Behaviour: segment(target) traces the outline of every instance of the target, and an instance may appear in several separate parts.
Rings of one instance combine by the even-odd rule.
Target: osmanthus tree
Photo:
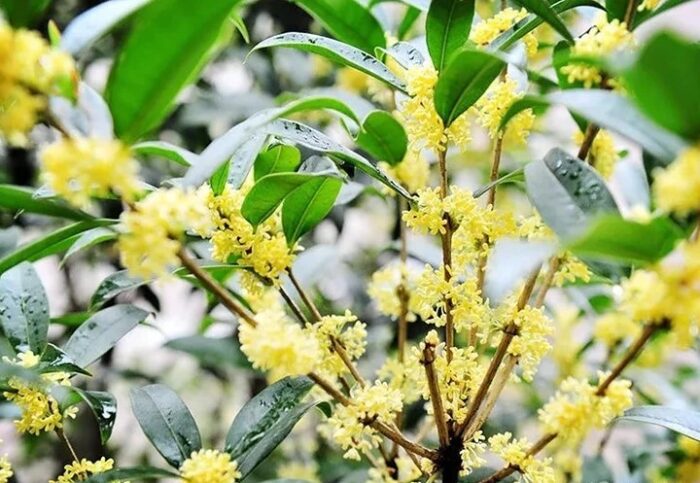
[[[0,315],[7,355],[0,368],[4,399],[15,406],[18,433],[60,438],[74,459],[53,482],[173,479],[195,483],[259,481],[253,470],[284,440],[307,411],[318,406],[323,421],[318,433],[362,473],[321,476],[312,460],[274,481],[503,481],[513,476],[528,482],[612,480],[604,461],[583,446],[588,434],[621,419],[652,423],[676,431],[650,467],[632,455],[623,481],[645,477],[655,481],[692,481],[700,472],[700,415],[692,410],[662,407],[640,380],[634,386],[624,375],[635,362],[660,365],[670,353],[692,350],[700,324],[700,249],[696,217],[700,206],[700,46],[664,31],[639,44],[633,31],[644,22],[681,4],[683,0],[586,0],[478,2],[463,0],[408,1],[296,0],[326,35],[286,31],[256,44],[250,52],[303,51],[345,90],[318,88],[277,98],[279,104],[249,115],[197,153],[157,139],[185,88],[229,41],[235,28],[247,37],[243,19],[249,6],[237,0],[110,0],[80,14],[61,33],[50,23],[48,40],[26,28],[51,2],[5,0],[0,35],[0,133],[6,146],[22,146],[35,152],[40,166],[36,190],[8,184],[0,186],[0,207],[20,220],[32,214],[66,222],[18,247],[4,234],[0,264]],[[178,395],[162,383],[132,387],[131,407],[144,433],[163,458],[162,465],[128,467],[108,457],[90,461],[73,451],[70,420],[84,403],[95,415],[103,445],[110,438],[119,403],[109,392],[83,389],[91,366],[150,315],[134,305],[109,303],[120,294],[168,277],[182,279],[208,294],[209,310],[220,304],[236,318],[240,351],[271,383],[239,410],[221,446],[206,448],[192,415]],[[399,212],[391,260],[368,279],[366,292],[395,329],[396,343],[380,355],[384,365],[375,375],[357,364],[367,349],[367,326],[346,307],[316,304],[320,298],[295,275],[296,263],[313,229],[337,207],[365,196],[382,197]],[[58,254],[70,255],[112,243],[124,268],[101,281],[86,311],[61,320],[50,318],[47,297],[31,262]],[[118,26],[121,31],[105,88],[101,94],[80,80],[91,45]],[[576,149],[545,129],[549,106],[563,106],[558,119],[570,115]],[[486,137],[489,155],[477,168],[480,189],[464,188],[464,161]],[[202,336],[173,346],[217,361],[223,347]],[[501,161],[527,151],[534,130],[549,152],[518,166]],[[174,164],[176,175],[146,176],[141,161],[157,155]],[[519,421],[503,422],[496,411],[500,402],[516,407]],[[0,482],[9,481],[17,470],[6,457],[0,461]],[[331,115],[345,131],[345,143],[324,129]],[[52,324],[69,324],[69,337],[48,339]],[[557,369],[537,374],[543,357],[553,360]],[[616,135],[627,139],[633,152],[618,151]],[[610,189],[612,175],[627,189]],[[239,349],[230,340],[223,358]]]

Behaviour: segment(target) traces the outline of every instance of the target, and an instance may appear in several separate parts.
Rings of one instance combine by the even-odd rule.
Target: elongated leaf
[[[64,256],[62,262],[63,263],[70,257],[82,250],[92,247],[105,242],[114,240],[118,237],[115,231],[102,227],[97,227],[82,233],[70,247]]]
[[[391,165],[395,165],[399,163],[404,159],[408,146],[408,138],[404,128],[392,115],[387,112],[378,110],[370,113],[363,122],[361,131],[357,135],[356,141],[360,147],[366,151],[377,160],[386,162]]]
[[[111,274],[103,280],[95,291],[90,302],[90,308],[95,309],[99,308],[107,302],[122,293],[139,287],[149,282],[145,280],[130,275],[125,269]]]
[[[65,372],[70,374],[77,373],[77,374],[90,375],[90,373],[81,367],[73,360],[71,356],[67,354],[61,349],[53,344],[48,343],[43,351],[39,365],[37,366],[39,373],[48,373]]]
[[[347,162],[381,182],[405,198],[410,199],[410,194],[402,187],[366,159],[332,140],[322,133],[308,126],[296,122],[285,120],[279,120],[267,125],[267,133],[290,140],[314,150],[325,154],[335,160]]]
[[[465,48],[454,54],[446,68],[439,78],[435,90],[435,108],[447,127],[475,103],[486,91],[506,64],[503,60],[486,52]]]
[[[477,198],[488,192],[490,188],[494,186],[498,186],[502,184],[513,183],[522,183],[524,180],[524,168],[519,168],[505,175],[500,177],[494,181],[487,184],[479,188],[473,192],[473,196]]]
[[[251,138],[242,145],[234,154],[229,163],[228,175],[225,181],[237,189],[245,182],[258,154],[262,148],[266,140],[266,136],[262,134],[253,134]]]
[[[583,236],[569,243],[567,247],[576,254],[591,259],[619,261],[640,265],[654,263],[672,251],[678,241],[684,237],[683,231],[668,218],[657,218],[647,223],[641,223],[623,219],[618,216],[610,215],[597,220]]]
[[[448,61],[453,54],[464,46],[468,40],[474,14],[475,0],[433,0],[428,11],[426,22],[426,38],[429,54],[437,71],[442,71],[446,66]]]
[[[32,265],[25,262],[4,273],[0,278],[0,320],[4,333],[14,348],[27,348],[36,354],[41,354],[47,344],[47,335],[49,323],[48,302],[43,286]]]
[[[34,197],[34,192],[29,189],[23,187],[11,185],[0,185],[0,207],[12,211],[20,211],[40,214],[74,220],[84,220],[93,218],[92,216],[77,209],[71,207],[58,199],[40,198]]]
[[[103,3],[82,13],[71,21],[62,34],[60,47],[75,56],[91,46],[94,42],[110,31],[123,20],[147,4],[151,0],[112,0]]]
[[[61,129],[73,137],[99,137],[105,139],[111,139],[115,136],[112,117],[108,107],[101,95],[82,81],[78,84],[77,95],[77,103],[64,97],[52,96],[49,100],[49,109],[54,120]]]
[[[131,392],[132,410],[145,434],[154,446],[172,467],[179,468],[192,452],[201,449],[201,438],[195,422],[191,414],[179,396],[171,389],[161,384],[156,384],[134,389]]]
[[[132,151],[139,155],[150,155],[159,156],[174,162],[183,166],[189,166],[195,164],[198,156],[194,153],[185,149],[167,142],[161,141],[146,141],[132,146]]]
[[[112,483],[116,481],[128,481],[157,480],[163,478],[178,478],[178,473],[154,467],[146,466],[135,467],[115,469],[93,475],[86,479],[84,483]]]
[[[383,28],[369,10],[355,0],[295,0],[301,7],[317,19],[339,41],[352,45],[368,53],[373,53],[376,47],[384,47],[386,43]]]
[[[627,410],[624,415],[616,419],[652,424],[665,427],[673,431],[684,435],[697,441],[700,441],[700,412],[687,410],[664,406],[638,406]]]
[[[406,42],[397,42],[387,49],[381,49],[388,55],[396,60],[400,65],[406,69],[418,66],[422,66],[425,61],[423,54],[411,44]]]
[[[112,433],[113,427],[116,420],[117,412],[117,400],[113,395],[107,392],[97,391],[87,391],[74,387],[70,388],[81,397],[91,410],[97,421],[100,434],[101,444],[106,444]]]
[[[112,111],[118,136],[128,141],[134,141],[157,126],[167,116],[177,95],[186,84],[194,79],[208,58],[230,13],[239,0],[212,0],[198,4],[196,8],[183,8],[182,0],[153,0],[139,14],[128,37],[117,56],[108,81],[105,96]]]
[[[313,385],[312,381],[306,377],[291,378],[287,377],[271,385],[244,405],[233,421],[226,438],[226,449],[238,463],[238,468],[244,478],[287,436],[297,422],[313,404],[300,404]]]
[[[115,223],[115,221],[109,220],[90,220],[88,221],[81,221],[59,229],[38,239],[21,246],[14,251],[8,254],[0,260],[0,273],[4,272],[24,261],[33,261],[68,249],[72,244],[76,242],[80,234],[97,227],[110,225]]]
[[[149,313],[132,305],[116,305],[96,313],[75,331],[64,346],[65,351],[76,363],[82,367],[88,366],[114,347],[119,340],[131,330],[148,317]]]
[[[202,365],[218,368],[227,365],[236,368],[250,368],[250,364],[245,356],[241,351],[234,338],[207,337],[202,335],[193,335],[170,340],[164,346],[169,348],[189,354],[199,360]]]
[[[525,168],[526,185],[528,196],[546,223],[562,238],[569,239],[579,236],[590,224],[594,218],[601,214],[618,212],[617,206],[604,181],[587,163],[572,157],[558,148],[553,148],[543,159],[529,163]]]
[[[296,147],[282,144],[274,146],[267,150],[260,153],[255,161],[254,170],[254,177],[256,181],[265,176],[272,173],[289,172],[295,171],[299,166],[301,162],[301,153]]]
[[[550,3],[545,0],[515,0],[515,3],[520,5],[547,23],[565,39],[570,43],[573,43],[574,39],[569,31]]]
[[[0,0],[0,7],[4,13],[4,15],[11,25],[15,27],[31,27],[34,23],[45,11],[50,6],[51,0]]]
[[[374,57],[350,45],[328,38],[311,34],[295,32],[290,32],[277,35],[267,39],[257,45],[252,51],[264,48],[277,47],[292,48],[321,55],[339,64],[352,67],[405,93],[405,84],[391,72],[387,66]]]
[[[282,210],[282,225],[288,244],[292,245],[302,236],[322,220],[331,210],[343,183],[340,179],[329,177],[316,177],[293,191],[285,200]]]

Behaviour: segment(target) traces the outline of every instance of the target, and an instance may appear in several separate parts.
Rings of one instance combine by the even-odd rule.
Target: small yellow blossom
[[[182,481],[188,483],[236,483],[241,476],[236,462],[231,460],[230,454],[215,450],[207,449],[203,449],[191,453],[190,457],[183,462],[179,469],[179,471]]]
[[[406,316],[408,321],[414,321],[416,318],[415,314],[417,310],[417,301],[414,292],[418,279],[418,274],[413,270],[402,264],[390,264],[381,269],[376,271],[372,276],[367,288],[367,293],[372,300],[376,303],[379,312],[387,316],[398,318],[401,314],[401,302],[400,298],[402,289],[407,299],[407,312]]]
[[[526,438],[512,439],[512,434],[508,432],[493,435],[488,439],[491,451],[495,453],[503,459],[507,464],[517,466],[521,474],[521,481],[528,483],[555,483],[554,472],[551,466],[551,458],[540,460],[526,454],[532,445]]]
[[[14,474],[11,464],[6,455],[0,457],[0,483],[9,483],[10,479]]]
[[[646,10],[651,11],[655,10],[661,3],[664,0],[643,0],[636,9],[641,12],[642,11]]]
[[[492,17],[484,20],[475,25],[470,32],[470,40],[480,46],[485,46],[489,44],[500,35],[511,28],[517,22],[527,16],[527,12],[524,8],[517,10],[509,7],[502,10]]]
[[[687,149],[668,167],[656,173],[653,188],[654,199],[659,207],[665,211],[676,212],[681,215],[686,215],[700,209],[700,146],[694,146]]]
[[[106,459],[103,457],[96,461],[92,462],[84,458],[80,460],[64,466],[64,473],[55,480],[51,480],[50,483],[75,483],[87,479],[89,476],[105,472],[113,469],[114,463],[113,459]]]
[[[505,143],[517,145],[521,145],[525,143],[535,121],[535,117],[532,109],[527,109],[520,112],[508,122],[504,134],[500,134],[500,126],[503,116],[513,103],[522,97],[525,93],[517,93],[517,82],[509,76],[503,80],[497,79],[486,93],[478,100],[474,107],[479,123],[488,130],[492,138],[502,135]]]
[[[379,466],[369,469],[367,483],[413,483],[418,482],[421,475],[421,471],[409,457],[403,456],[399,456],[394,461],[397,468],[389,468],[384,461],[377,462]]]
[[[613,173],[615,165],[620,158],[619,154],[615,148],[614,141],[611,134],[605,130],[600,130],[594,140],[589,153],[589,157],[594,167],[604,179],[610,179]],[[574,143],[581,144],[584,139],[584,135],[581,131],[577,131],[574,136]]]
[[[507,324],[509,320],[514,323],[517,333],[508,347],[508,353],[519,358],[519,363],[523,371],[523,378],[527,381],[531,381],[542,358],[552,349],[547,337],[553,332],[553,324],[542,308],[537,308],[526,306],[518,312],[511,302],[508,302],[509,308],[502,309],[501,324]]]
[[[403,213],[403,220],[407,226],[420,232],[427,233],[436,234],[445,232],[445,221],[443,217],[445,213],[445,204],[441,197],[439,188],[427,188],[418,190],[416,205],[409,210]]]
[[[43,148],[39,155],[42,167],[42,179],[53,191],[75,205],[83,208],[89,206],[91,197],[106,197],[113,192],[128,202],[132,201],[139,188],[137,176],[138,164],[132,157],[128,148],[119,141],[95,138],[82,138],[76,139],[63,138]]]
[[[314,462],[304,462],[290,461],[280,465],[277,470],[277,477],[281,479],[300,480],[310,483],[322,483],[318,476],[318,465]]]
[[[417,357],[409,357],[402,363],[395,357],[389,357],[377,372],[379,379],[387,382],[392,388],[400,391],[405,404],[409,404],[415,402],[422,396],[423,384],[423,370]]]
[[[364,73],[353,68],[348,67],[344,67],[339,69],[336,75],[336,84],[343,89],[353,93],[362,94],[367,92],[368,90],[371,77]]]
[[[409,192],[414,193],[427,186],[430,171],[428,162],[419,150],[409,149],[401,162],[391,167],[388,163],[381,162],[380,166],[386,173],[394,178],[404,186]],[[390,193],[395,194],[392,190]]]
[[[633,337],[640,332],[640,325],[626,314],[614,311],[605,314],[597,319],[594,328],[594,339],[611,348],[627,338]]]
[[[563,286],[567,282],[571,283],[580,280],[584,282],[590,281],[591,277],[591,273],[587,265],[578,258],[574,256],[569,252],[564,252],[560,257],[560,262],[559,267],[553,278],[553,285],[559,287]]]
[[[597,57],[609,55],[619,50],[630,47],[634,44],[634,39],[626,24],[616,19],[609,21],[603,13],[598,18],[591,29],[577,40],[571,50],[572,56],[587,57]],[[568,82],[583,82],[584,86],[588,88],[600,84],[603,79],[602,73],[598,68],[582,63],[572,63],[562,68],[562,73],[568,76]]]
[[[462,463],[460,475],[465,476],[469,475],[473,470],[482,466],[486,463],[486,460],[480,456],[486,451],[485,437],[483,435],[482,431],[476,431],[470,440],[464,443],[464,447],[460,453]]]
[[[317,363],[321,359],[322,353],[316,338],[308,336],[301,326],[287,317],[279,305],[257,313],[255,319],[258,323],[255,327],[244,323],[239,326],[239,339],[241,343],[241,349],[256,369],[268,371],[270,379],[274,381],[289,375],[301,375],[313,371]]]
[[[118,246],[122,263],[133,275],[144,278],[158,277],[166,275],[169,269],[178,265],[178,254],[185,231],[190,230],[200,233],[210,229],[209,212],[201,197],[195,191],[176,188],[156,190],[135,204],[132,210],[124,212],[121,216],[121,234],[118,241]]]
[[[364,354],[367,334],[364,323],[361,322],[347,309],[344,315],[337,315],[325,316],[319,321],[307,326],[306,331],[309,337],[317,340],[322,354],[318,363],[318,369],[323,374],[335,376],[343,374],[347,369],[343,361],[335,351],[333,341],[341,345],[345,352],[351,360],[357,360]]]

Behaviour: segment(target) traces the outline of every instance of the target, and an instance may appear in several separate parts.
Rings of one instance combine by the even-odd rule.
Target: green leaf
[[[115,305],[96,313],[75,331],[64,346],[65,351],[80,367],[85,367],[91,364],[115,346],[120,339],[148,317],[149,313],[132,305]]]
[[[148,480],[159,480],[163,478],[178,478],[178,473],[158,468],[147,466],[138,467],[115,469],[93,475],[86,479],[84,483],[113,483],[116,481],[139,481],[143,479]]]
[[[72,244],[62,259],[63,264],[67,259],[80,251],[117,238],[117,233],[113,230],[102,227],[97,227],[86,231],[79,235],[79,237]]]
[[[47,345],[47,335],[49,324],[48,301],[42,284],[31,264],[25,262],[4,273],[0,278],[0,321],[5,335],[15,349],[26,348],[37,354],[41,354]]]
[[[245,182],[258,154],[265,143],[266,137],[264,134],[253,134],[251,138],[246,141],[234,154],[229,162],[227,163],[229,167],[226,182],[237,189]]]
[[[439,77],[435,90],[434,102],[437,111],[446,126],[450,125],[463,113],[468,109],[483,95],[505,66],[505,61],[487,52],[465,48],[454,54],[446,68]]]
[[[49,342],[41,355],[41,359],[37,368],[40,373],[48,373],[65,372],[71,374],[76,374],[90,375],[90,373],[77,364],[72,358],[61,349],[53,344]]]
[[[472,24],[475,4],[474,0],[433,0],[430,4],[426,20],[426,40],[429,54],[437,71],[441,71],[445,68],[451,56],[465,45],[468,39]]]
[[[277,47],[292,48],[324,56],[330,60],[342,65],[352,67],[393,87],[405,93],[405,84],[393,74],[387,66],[374,57],[350,45],[329,38],[311,34],[295,32],[290,32],[277,35],[267,39],[255,46],[254,51],[264,48]]]
[[[616,419],[652,424],[664,427],[700,442],[700,412],[681,409],[665,406],[638,406],[627,410],[624,415]]]
[[[337,178],[324,176],[315,178],[305,183],[286,197],[282,210],[282,223],[287,243],[291,246],[302,236],[322,220],[331,210],[342,186],[342,181]]]
[[[198,156],[190,151],[180,147],[164,141],[148,141],[136,144],[131,147],[132,151],[138,155],[149,155],[158,156],[174,162],[183,166],[189,166],[195,164]]]
[[[59,199],[45,198],[36,198],[33,191],[23,187],[11,185],[0,185],[0,207],[12,211],[19,211],[33,213],[74,220],[84,220],[93,218],[92,216],[68,205]]]
[[[564,23],[550,4],[545,0],[515,0],[515,3],[523,7],[547,23],[565,39],[570,43],[573,43],[574,39]]]
[[[368,160],[334,141],[321,132],[303,124],[287,120],[277,120],[267,126],[266,131],[270,134],[293,141],[306,147],[325,154],[336,161],[347,162],[376,179],[407,199],[411,199],[410,194],[401,186],[389,177]]]
[[[246,357],[241,351],[234,338],[228,338],[208,337],[201,335],[193,335],[170,340],[164,346],[168,348],[186,353],[198,359],[201,365],[219,368],[223,365],[228,365],[235,368],[244,368],[248,369],[251,367]]]
[[[515,183],[520,183],[524,181],[524,168],[518,168],[481,187],[473,192],[473,197],[477,198],[489,191],[492,187],[502,185],[500,184]]]
[[[382,49],[382,51],[397,61],[400,65],[406,69],[423,65],[425,61],[423,54],[411,44],[406,42],[397,42],[387,49]]]
[[[214,195],[220,195],[224,190],[227,183],[229,174],[230,166],[230,162],[221,165],[214,173],[210,179],[209,183],[212,191]]]
[[[90,308],[95,309],[99,308],[111,299],[124,292],[135,289],[149,282],[150,281],[131,276],[125,269],[111,274],[104,279],[102,281],[94,292],[90,302]]]
[[[395,165],[399,163],[404,159],[408,145],[408,137],[401,123],[394,118],[390,113],[383,111],[377,110],[370,113],[364,120],[360,131],[357,136],[356,141],[359,146],[366,151],[377,160],[386,162],[391,165]]]
[[[77,99],[73,99],[74,95],[70,98],[58,96],[49,97],[49,109],[52,119],[61,130],[71,137],[96,137],[106,139],[113,139],[114,133],[113,120],[108,106],[100,94],[84,82],[80,82],[77,86]]]
[[[177,468],[190,456],[193,451],[198,451],[202,447],[200,434],[195,421],[184,403],[173,390],[162,384],[155,384],[131,390],[131,398],[132,410],[145,434],[158,451],[172,467]]]
[[[384,30],[372,13],[356,0],[294,0],[300,6],[320,22],[338,40],[363,50],[368,53],[373,53],[376,47],[384,47],[386,43]]]
[[[295,171],[301,163],[301,154],[298,148],[289,145],[279,144],[272,147],[260,153],[255,160],[254,169],[254,178],[257,182],[261,178],[269,174]]]
[[[97,421],[100,435],[101,443],[106,444],[112,433],[117,414],[117,400],[113,395],[107,392],[97,391],[87,391],[72,386],[71,390],[78,394],[91,410]]]
[[[700,91],[694,81],[700,69],[700,45],[684,40],[672,33],[661,32],[646,43],[636,61],[624,74],[625,85],[640,110],[659,125],[692,141],[700,138]]]
[[[61,37],[60,47],[75,57],[88,48],[96,41],[109,32],[122,21],[147,4],[151,0],[112,0],[100,4],[80,14],[69,23]]]
[[[13,27],[31,27],[48,8],[52,0],[0,0],[0,8],[4,11],[5,17]]]
[[[63,227],[40,238],[19,247],[14,251],[0,259],[0,273],[4,272],[24,261],[34,261],[69,249],[79,238],[81,234],[92,228],[114,224],[114,220],[90,220],[88,221],[82,221]]]
[[[211,0],[200,4],[195,8],[183,8],[182,0],[153,0],[139,13],[125,42],[117,55],[108,80],[105,96],[113,114],[117,135],[128,142],[132,142],[157,127],[168,114],[180,90],[195,78],[210,56],[231,11],[240,0]]]
[[[569,239],[579,236],[597,215],[608,213],[618,213],[617,206],[603,179],[587,163],[572,157],[560,149],[554,148],[548,152],[544,159],[531,162],[525,168],[525,175],[527,194],[545,222],[549,226],[563,239]]]
[[[303,376],[294,378],[285,378],[268,387],[245,404],[233,421],[226,438],[226,449],[238,463],[238,468],[244,478],[285,438],[305,413],[314,403],[300,404],[302,400],[313,386],[313,382],[308,378]]]
[[[678,241],[684,237],[683,231],[667,217],[656,218],[647,223],[641,223],[629,220],[613,215],[608,215],[596,220],[584,235],[567,244],[567,248],[576,254],[587,258],[608,261],[616,261],[629,263],[637,265],[643,265],[656,262],[672,251]]]

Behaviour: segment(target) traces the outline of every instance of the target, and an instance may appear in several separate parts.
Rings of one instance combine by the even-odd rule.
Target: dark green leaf
[[[240,350],[239,346],[233,338],[222,338],[208,337],[200,335],[193,335],[179,338],[168,341],[164,346],[171,349],[183,352],[191,355],[200,361],[203,365],[218,368],[225,364],[235,368],[250,368],[250,364],[245,356]]]
[[[23,348],[28,349],[37,354],[41,354],[46,346],[49,323],[48,303],[43,286],[32,265],[25,262],[4,273],[0,278],[0,321],[5,335],[15,349]]]
[[[86,321],[92,314],[88,312],[72,312],[63,315],[51,318],[50,323],[55,324],[62,325],[67,327],[76,328]]]
[[[29,189],[23,187],[10,185],[0,185],[0,207],[12,211],[18,211],[41,214],[56,217],[65,218],[73,220],[86,220],[94,217],[77,209],[71,207],[60,200],[56,199],[42,198],[34,198],[34,192]]]
[[[159,125],[169,112],[180,90],[196,77],[208,58],[233,8],[241,0],[213,0],[201,3],[195,8],[183,8],[181,0],[153,0],[139,13],[125,42],[118,53],[107,84],[105,95],[113,115],[118,136],[128,141],[134,141]]]
[[[255,134],[237,150],[229,162],[228,176],[226,182],[236,189],[240,188],[247,178],[258,154],[265,143],[266,137],[264,134]]]
[[[302,236],[322,220],[331,210],[343,183],[337,178],[324,176],[315,178],[303,184],[286,197],[282,210],[282,223],[287,243],[291,246]]]
[[[149,313],[132,305],[115,305],[96,313],[75,331],[64,346],[64,350],[80,367],[86,367],[98,359],[113,347],[127,333],[148,317]]]
[[[124,481],[159,480],[165,478],[176,478],[179,476],[177,472],[170,471],[148,466],[143,466],[139,467],[115,469],[106,472],[93,475],[86,479],[84,483],[113,483],[116,481]]]
[[[360,147],[366,151],[378,161],[384,161],[391,165],[395,165],[403,161],[408,145],[408,137],[401,123],[394,118],[390,113],[378,110],[372,112],[364,119],[361,130],[357,136],[356,141]]]
[[[183,166],[189,166],[195,164],[198,156],[190,151],[180,147],[164,141],[146,141],[132,146],[132,151],[139,155],[148,155],[159,156],[174,162]]]
[[[82,233],[70,247],[63,257],[62,263],[64,263],[68,258],[82,250],[92,247],[105,242],[115,240],[117,237],[117,233],[113,230],[102,227],[97,227]]]
[[[388,55],[395,59],[401,66],[407,69],[418,66],[422,66],[425,60],[421,52],[408,42],[397,42],[387,49],[383,49],[386,53]]]
[[[472,24],[475,4],[474,0],[432,0],[426,19],[426,40],[429,53],[436,70],[441,71],[445,68],[451,56],[465,45],[468,39]]]
[[[209,183],[212,191],[214,195],[220,195],[224,190],[227,183],[229,174],[230,166],[230,162],[221,165],[214,173],[210,179]]]
[[[489,191],[492,187],[502,185],[500,184],[515,183],[520,183],[524,181],[524,168],[519,168],[513,171],[512,171],[507,174],[500,177],[494,181],[487,184],[478,189],[473,192],[473,196],[477,198]]]
[[[172,467],[177,468],[195,451],[201,449],[201,438],[195,422],[191,414],[179,396],[171,389],[161,384],[154,384],[140,388],[134,388],[131,392],[132,410],[145,434],[158,451]]]
[[[280,144],[272,147],[260,153],[255,160],[254,171],[254,178],[256,181],[269,174],[285,172],[293,172],[298,168],[301,162],[301,153],[296,147],[288,145]]]
[[[101,442],[104,446],[110,438],[117,414],[117,402],[114,396],[108,392],[96,391],[87,391],[74,387],[70,388],[83,399],[91,410],[97,421],[100,434]]]
[[[41,355],[41,359],[39,365],[37,366],[39,373],[47,373],[64,372],[72,374],[74,373],[86,375],[90,375],[90,373],[77,364],[72,358],[61,349],[53,344],[49,343],[45,347],[44,351]]]
[[[111,274],[103,280],[95,291],[91,299],[90,304],[90,309],[97,309],[116,296],[126,291],[135,289],[149,282],[143,279],[131,276],[125,269]]]
[[[505,66],[505,62],[498,57],[483,51],[473,50],[465,48],[454,54],[446,68],[439,77],[435,90],[435,108],[447,127],[468,109],[483,95]]]
[[[515,0],[515,3],[520,5],[547,23],[565,39],[572,44],[574,40],[567,28],[559,16],[550,3],[545,0]]]
[[[570,239],[580,235],[598,215],[608,213],[618,214],[617,206],[604,181],[587,163],[572,157],[558,148],[553,148],[543,159],[529,163],[525,168],[526,185],[528,196],[546,223],[563,239]]]
[[[285,438],[305,413],[313,404],[300,404],[313,385],[311,379],[303,377],[285,378],[268,387],[244,405],[232,423],[226,438],[226,449],[238,463],[238,468],[244,478]]]
[[[0,7],[3,11],[5,17],[13,27],[31,27],[45,11],[50,6],[51,0],[0,0]]]
[[[697,441],[700,441],[700,412],[681,409],[665,406],[638,406],[627,410],[624,415],[618,418],[618,420],[625,420],[652,424],[665,427],[671,430],[684,435]]]

